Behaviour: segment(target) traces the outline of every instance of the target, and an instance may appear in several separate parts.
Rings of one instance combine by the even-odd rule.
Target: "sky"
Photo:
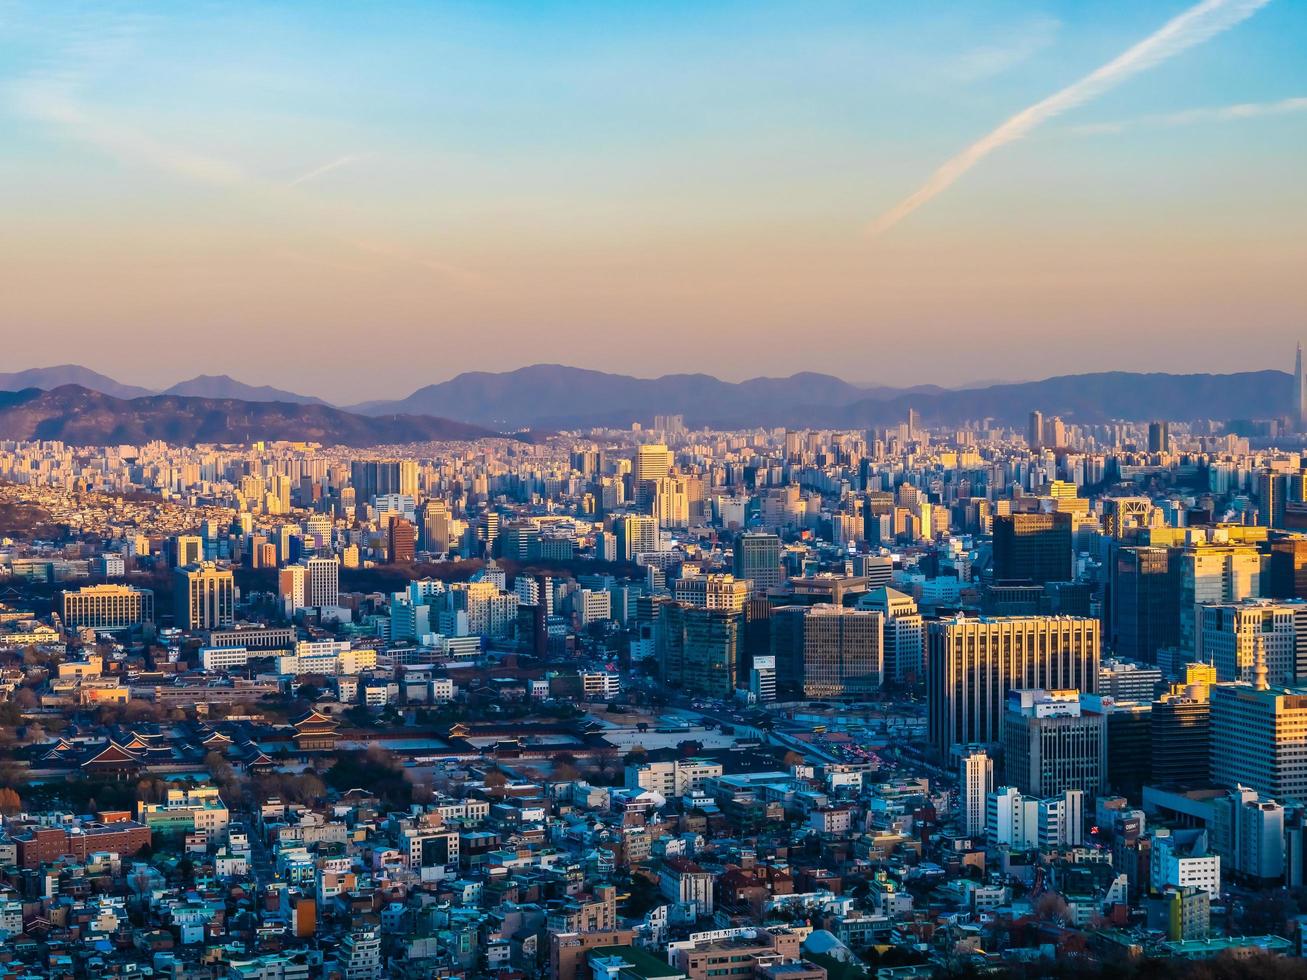
[[[1100,370],[1224,371],[1288,366],[1307,325],[1307,3],[1291,0],[1001,2],[625,1],[146,3],[0,0],[0,371],[74,361],[129,383],[160,387],[203,372],[320,395],[340,403],[399,396],[467,370],[504,370],[545,361],[641,375],[701,370],[730,380],[816,370],[871,384],[954,384]]]

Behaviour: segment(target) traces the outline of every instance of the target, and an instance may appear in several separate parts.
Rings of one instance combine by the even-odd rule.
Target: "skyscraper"
[[[1165,421],[1155,421],[1149,423],[1148,436],[1148,447],[1150,453],[1161,453],[1170,451],[1169,423]]]
[[[335,606],[339,604],[339,560],[334,557],[314,557],[306,560],[305,595],[305,604],[312,607]]]
[[[1123,547],[1115,549],[1109,595],[1111,631],[1116,655],[1130,660],[1157,663],[1159,650],[1175,647],[1179,644],[1180,628],[1178,555],[1165,547]]]
[[[1040,585],[1052,581],[1068,581],[1072,579],[1072,520],[1070,512],[1022,513],[995,516],[993,524],[994,581],[1026,581]]]
[[[966,618],[960,616],[929,623],[928,635],[927,699],[930,742],[944,758],[955,745],[976,743],[997,744],[1008,690],[1027,688],[1096,692],[1100,659],[1100,625],[1097,619],[1063,616],[990,617]]]
[[[1043,444],[1043,414],[1036,410],[1029,413],[1027,439],[1028,445],[1031,450],[1039,450]]]
[[[803,611],[802,654],[800,683],[805,697],[814,698],[873,693],[881,687],[883,676],[883,616],[879,611],[855,609],[820,603]]]
[[[1103,788],[1106,764],[1107,734],[1104,715],[1082,711],[1079,691],[1013,690],[1008,693],[1002,735],[1005,783],[1017,787],[1022,793],[1042,797],[1058,795],[1069,789],[1083,790],[1091,799]]]
[[[985,830],[987,799],[994,789],[994,761],[981,746],[958,752],[959,772],[960,817],[963,833],[971,835],[981,835]]]
[[[416,533],[414,525],[406,519],[399,517],[395,517],[390,522],[388,530],[388,559],[390,563],[400,563],[411,562],[415,560],[415,547]]]
[[[211,562],[204,562],[175,570],[174,600],[175,606],[175,625],[182,630],[212,629],[228,627],[234,624],[235,590],[233,574],[230,569],[221,569]]]
[[[781,546],[779,537],[770,533],[753,532],[740,535],[735,539],[733,555],[733,571],[736,578],[751,580],[755,591],[764,593],[781,585],[783,579],[780,560]]]

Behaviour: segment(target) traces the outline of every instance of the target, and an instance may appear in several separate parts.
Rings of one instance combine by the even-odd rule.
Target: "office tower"
[[[1307,800],[1307,690],[1269,687],[1262,669],[1252,684],[1241,682],[1214,685],[1211,689],[1211,779],[1216,785],[1229,788],[1249,787],[1272,799],[1297,802]]]
[[[664,443],[642,445],[637,448],[632,471],[632,482],[637,485],[662,479],[668,476],[671,467],[672,455]]]
[[[665,476],[653,481],[652,504],[652,514],[660,528],[686,528],[689,524],[689,494],[687,481],[684,477]]]
[[[715,698],[732,697],[735,688],[741,614],[722,610],[714,610],[670,602],[660,606],[656,642],[658,658],[664,682],[680,688],[689,694]]]
[[[749,596],[750,582],[736,579],[732,574],[695,575],[678,579],[673,587],[676,601],[708,608],[741,612]]]
[[[540,530],[537,525],[528,521],[514,521],[503,527],[496,541],[496,552],[499,557],[520,561],[537,560],[540,556]]]
[[[627,562],[634,561],[637,555],[659,551],[659,532],[657,519],[651,516],[641,515],[625,515],[614,520],[613,526],[615,531],[617,560]]]
[[[781,545],[779,537],[773,534],[760,532],[749,532],[740,535],[735,539],[733,553],[733,571],[736,579],[746,579],[752,582],[754,591],[764,594],[771,590],[779,588],[783,583],[781,560]]]
[[[1002,734],[1005,783],[1017,787],[1022,793],[1042,797],[1058,795],[1069,789],[1082,790],[1092,798],[1103,788],[1106,764],[1107,738],[1105,719],[1101,714],[1082,711],[1079,692],[1074,690],[1051,691],[1023,689],[1008,692]]]
[[[883,679],[883,615],[875,610],[862,610],[820,603],[805,609],[803,615],[801,684],[805,697],[814,698],[872,694],[880,689]]]
[[[1150,453],[1164,453],[1170,451],[1169,423],[1165,421],[1155,421],[1149,423],[1148,432],[1148,448]]]
[[[230,569],[221,569],[211,562],[205,562],[174,570],[175,626],[184,630],[216,629],[230,626],[234,624],[235,590],[233,574]]]
[[[1177,647],[1180,638],[1179,579],[1179,555],[1165,547],[1120,547],[1115,549],[1109,595],[1114,650],[1119,657],[1134,661],[1156,664],[1159,650]]]
[[[1023,513],[995,516],[993,525],[994,582],[1023,581],[1041,585],[1051,581],[1068,581],[1073,578],[1072,519],[1069,513],[1056,512],[1052,513]]]
[[[1204,603],[1229,603],[1260,595],[1262,556],[1253,543],[1231,544],[1206,543],[1200,541],[1183,549],[1179,556],[1179,594],[1180,652],[1187,661],[1196,659],[1197,644],[1196,607]]]
[[[593,479],[599,475],[601,464],[601,453],[596,449],[575,451],[571,455],[571,464],[573,469],[588,479]]]
[[[961,830],[966,835],[979,835],[984,833],[986,820],[987,801],[994,788],[994,762],[984,748],[973,747],[958,752],[959,774],[959,803]]]
[[[1153,783],[1160,786],[1193,787],[1209,785],[1211,759],[1211,708],[1209,693],[1216,674],[1208,664],[1188,664],[1184,682],[1173,685],[1171,691],[1153,702],[1150,721],[1151,733],[1151,778]]]
[[[418,477],[416,460],[352,460],[350,481],[360,502],[370,502],[379,496],[392,495],[404,495],[416,501],[418,495]]]
[[[1100,663],[1098,695],[1126,702],[1151,702],[1156,696],[1163,681],[1162,673],[1159,668],[1116,658],[1105,660]]]
[[[291,616],[296,609],[302,608],[308,605],[306,600],[307,588],[307,567],[302,564],[293,564],[280,569],[278,575],[278,594],[286,615]]]
[[[931,745],[944,757],[955,744],[997,744],[1008,690],[1023,688],[1096,692],[1100,659],[1100,623],[1094,619],[1059,616],[1043,616],[1000,618],[969,618],[957,617],[928,623],[927,699]]]
[[[1278,599],[1307,599],[1307,538],[1294,537],[1270,542],[1270,551],[1264,585],[1264,595]]]
[[[925,654],[925,628],[915,600],[906,594],[882,585],[858,599],[857,608],[879,611],[884,618],[884,673],[887,684],[909,685],[921,682],[924,678]]]
[[[449,600],[450,610],[454,618],[464,620],[464,627],[453,631],[461,635],[508,638],[516,624],[518,600],[517,594],[502,591],[496,583],[482,580],[451,585],[449,589]]]
[[[422,547],[433,554],[442,555],[450,550],[450,528],[451,516],[445,500],[431,499],[425,503],[422,512]]]
[[[1028,418],[1027,441],[1030,450],[1039,450],[1044,444],[1044,422],[1042,413],[1038,411],[1031,411]]]
[[[101,631],[113,631],[124,630],[154,622],[154,594],[152,590],[122,585],[103,584],[83,587],[74,591],[64,591],[62,604],[64,624],[69,629],[89,628]]]
[[[340,562],[334,557],[313,557],[306,560],[305,605],[313,607],[333,607],[339,604],[339,576]]]
[[[414,562],[416,555],[415,543],[416,539],[416,531],[414,525],[404,518],[396,517],[391,520],[388,529],[388,561],[393,564]]]
[[[288,564],[299,559],[299,538],[294,534],[295,526],[290,524],[278,526],[275,533],[275,539],[277,554],[276,560],[280,564]]]
[[[1291,416],[1296,423],[1298,433],[1307,432],[1307,377],[1304,373],[1304,368],[1301,342],[1297,346],[1295,361],[1295,400]]]
[[[1151,758],[1152,746],[1152,715],[1151,693],[1142,701],[1119,700],[1109,694],[1080,694],[1081,713],[1097,715],[1102,718],[1105,730],[1106,752],[1100,791],[1125,796],[1136,801],[1140,800],[1143,787],[1152,782]]]
[[[204,558],[204,542],[202,537],[197,535],[178,535],[174,540],[175,553],[173,567],[180,568],[203,562]]]
[[[1257,523],[1268,528],[1281,528],[1285,526],[1286,503],[1288,488],[1288,479],[1285,474],[1270,472],[1262,472],[1257,475]]]
[[[1197,661],[1213,664],[1218,681],[1252,681],[1257,657],[1264,655],[1270,682],[1280,685],[1297,683],[1300,678],[1307,682],[1307,604],[1296,602],[1278,602],[1262,599],[1248,599],[1238,603],[1208,604],[1197,607],[1198,637]]]

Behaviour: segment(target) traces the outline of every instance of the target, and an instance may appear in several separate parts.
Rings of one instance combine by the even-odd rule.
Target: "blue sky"
[[[1289,356],[1306,315],[1303,161],[1307,129],[1307,4],[1273,0],[997,148],[886,230],[868,233],[944,165],[1021,111],[1068,87],[1194,8],[1194,3],[455,3],[84,4],[0,2],[0,311],[15,367],[75,359],[140,384],[224,371],[254,382],[372,397],[475,369],[497,369],[546,360],[646,374],[701,369],[732,378],[820,369],[861,381],[949,382],[1105,368],[1216,370],[1277,365]],[[361,370],[354,348],[416,352],[386,380]]]

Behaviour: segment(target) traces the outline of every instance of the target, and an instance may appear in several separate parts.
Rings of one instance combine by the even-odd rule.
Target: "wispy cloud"
[[[1023,138],[1045,122],[1096,98],[1130,78],[1159,64],[1239,24],[1265,5],[1270,0],[1204,0],[1171,20],[1151,35],[1078,81],[1014,115],[936,170],[918,190],[881,215],[869,228],[870,235],[880,235],[947,189],[975,165],[997,149]]]
[[[116,159],[174,175],[196,183],[238,191],[271,207],[340,218],[342,209],[299,192],[298,186],[367,156],[363,154],[348,155],[319,166],[288,182],[273,181],[230,161],[199,152],[157,138],[133,126],[114,120],[111,114],[78,101],[75,95],[80,79],[75,72],[44,71],[28,78],[10,89],[12,105],[26,117],[57,129],[65,136],[91,146]],[[336,233],[326,237],[336,245],[401,266],[419,268],[467,286],[481,286],[487,283],[485,276],[401,245]],[[305,262],[304,254],[285,250],[273,254],[292,261]],[[337,271],[359,268],[342,263],[335,266]]]
[[[314,168],[289,181],[287,186],[298,186],[365,158],[366,154],[348,154]]]
[[[1061,27],[1060,21],[1051,17],[1037,17],[1018,27],[1007,36],[996,42],[982,45],[964,53],[952,66],[945,68],[944,73],[952,82],[972,83],[1004,73],[1027,61],[1053,44]]]
[[[1144,115],[1130,119],[1110,121],[1069,127],[1064,131],[1079,135],[1095,135],[1114,134],[1141,128],[1168,128],[1216,122],[1226,122],[1285,115],[1307,111],[1307,97],[1292,97],[1274,101],[1254,103],[1240,103],[1224,106],[1202,107],[1170,113]]]

